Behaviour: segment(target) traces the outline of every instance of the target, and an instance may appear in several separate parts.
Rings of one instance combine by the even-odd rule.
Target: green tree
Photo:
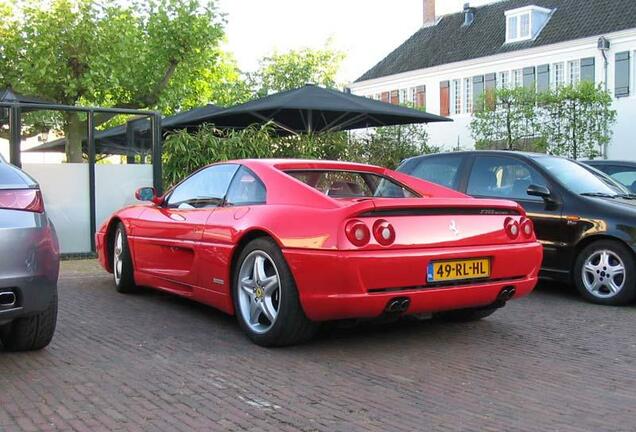
[[[276,52],[259,60],[259,70],[250,76],[256,95],[262,96],[272,93],[293,89],[310,83],[332,88],[337,87],[337,75],[342,62],[345,57],[344,53],[334,50],[329,42],[322,49],[308,49],[292,50],[285,53]]]
[[[610,94],[592,83],[585,81],[573,86],[568,85],[546,93],[541,96],[539,105],[540,109],[541,133],[549,144],[549,149],[551,153],[576,159],[581,157],[594,158],[601,154],[603,147],[610,142],[612,134],[611,128],[616,118],[616,111],[611,108],[612,98]]]
[[[474,112],[470,126],[472,135],[476,142],[475,147],[479,149],[538,150],[544,147],[541,143],[540,136],[535,92],[522,87],[511,89],[503,88],[485,93],[478,105],[485,107]]]
[[[10,86],[23,93],[35,95],[66,105],[84,104],[116,107],[157,109],[165,113],[218,100],[225,103],[246,91],[235,84],[241,79],[233,66],[218,47],[224,36],[224,21],[213,0],[135,0],[131,2],[102,2],[98,0],[53,0],[46,2],[32,0],[0,1],[0,87]],[[82,162],[81,141],[86,134],[81,115],[73,113],[63,113],[62,126],[68,141],[66,152],[68,162]]]

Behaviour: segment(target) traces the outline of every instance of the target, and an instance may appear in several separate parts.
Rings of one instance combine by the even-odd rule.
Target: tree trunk
[[[78,113],[76,112],[66,112],[64,115],[65,122],[64,123],[64,132],[67,142],[65,150],[66,154],[67,163],[83,163],[82,141],[86,135],[84,125]]]

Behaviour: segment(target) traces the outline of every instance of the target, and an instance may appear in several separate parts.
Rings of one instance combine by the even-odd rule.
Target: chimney
[[[436,21],[436,10],[435,6],[436,0],[423,0],[423,26],[426,27],[434,25]]]

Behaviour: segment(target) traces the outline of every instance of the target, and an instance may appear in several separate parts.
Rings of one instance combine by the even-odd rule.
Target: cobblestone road
[[[542,285],[531,297],[513,303],[486,320],[476,323],[407,322],[324,331],[317,340],[303,346],[270,350],[254,346],[241,333],[234,320],[210,308],[152,291],[126,297],[115,292],[110,275],[101,272],[93,261],[65,262],[60,282],[60,309],[58,330],[50,347],[38,353],[14,354],[0,352],[0,431],[74,430],[79,431],[391,431],[636,431],[636,307],[610,308],[586,304],[567,288]]]

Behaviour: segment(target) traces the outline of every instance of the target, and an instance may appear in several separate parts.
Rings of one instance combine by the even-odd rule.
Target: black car
[[[574,283],[583,297],[595,303],[613,305],[625,304],[636,299],[636,196],[601,172],[569,159],[539,154],[499,151],[471,151],[415,157],[403,162],[397,170],[454,189],[472,196],[514,200],[523,206],[534,223],[537,236],[544,246],[544,258],[541,277]]]
[[[610,176],[611,178],[620,183],[629,189],[631,193],[636,193],[636,162],[605,160],[596,160],[592,161],[585,161],[584,163],[601,171]]]

